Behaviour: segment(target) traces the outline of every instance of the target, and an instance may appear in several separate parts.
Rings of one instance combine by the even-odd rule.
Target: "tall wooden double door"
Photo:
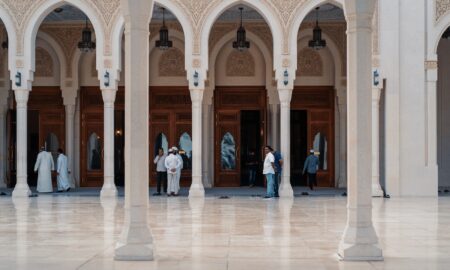
[[[258,160],[262,160],[262,148],[266,141],[266,91],[264,87],[216,87],[215,92],[215,152],[214,156],[215,172],[215,186],[222,187],[228,187],[239,186],[248,184],[248,176],[246,168],[246,162],[250,152],[255,151]],[[258,178],[261,180],[261,174]]]

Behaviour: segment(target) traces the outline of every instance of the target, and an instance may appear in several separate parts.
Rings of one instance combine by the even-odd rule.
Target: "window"
[[[221,168],[224,170],[232,170],[236,169],[236,146],[234,138],[231,133],[227,132],[223,137],[223,138],[221,142]]]
[[[87,162],[88,162],[87,166],[89,171],[97,170],[101,170],[102,168],[102,157],[101,159],[102,148],[100,140],[100,138],[94,131],[89,137],[87,147],[87,157],[88,155]]]

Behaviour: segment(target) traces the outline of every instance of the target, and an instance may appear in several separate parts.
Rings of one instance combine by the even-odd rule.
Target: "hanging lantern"
[[[247,41],[246,40],[246,32],[244,27],[243,26],[243,8],[241,7],[239,8],[240,12],[240,17],[241,21],[240,22],[240,26],[238,30],[237,31],[237,40],[233,42],[233,48],[237,49],[240,51],[244,51],[244,50],[249,48],[250,47],[250,43]]]
[[[326,47],[326,41],[322,39],[322,31],[320,27],[319,26],[318,20],[319,18],[319,7],[317,7],[316,10],[316,25],[314,29],[313,30],[313,39],[309,41],[309,47],[315,49],[315,50],[319,50],[325,47]]]
[[[86,25],[82,32],[82,42],[81,40],[78,44],[78,48],[83,52],[90,52],[94,50],[95,50],[96,46],[95,42],[92,41],[92,33],[88,25],[88,19],[86,16]]]
[[[173,45],[172,41],[169,40],[169,34],[168,29],[165,24],[165,8],[162,8],[163,14],[163,24],[159,31],[160,35],[160,40],[158,40],[155,42],[155,46],[161,50],[166,50],[172,47]]]

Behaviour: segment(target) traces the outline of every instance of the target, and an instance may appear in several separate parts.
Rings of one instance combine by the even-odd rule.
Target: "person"
[[[177,147],[173,146],[172,148],[174,153],[180,161],[181,165],[177,170],[176,178],[177,190],[181,189],[180,188],[180,186],[181,170],[182,170],[184,166],[184,162],[182,157],[179,153],[179,151]]]
[[[275,197],[279,197],[279,186],[281,179],[283,162],[283,158],[280,152],[278,151],[273,151],[272,154],[274,155],[275,161],[274,163],[275,167],[274,185],[274,189]]]
[[[164,193],[167,193],[167,169],[165,166],[165,160],[167,156],[164,152],[163,148],[159,148],[158,153],[154,160],[154,164],[156,164],[157,180],[157,192],[152,195],[156,196],[160,196],[161,194],[161,185],[163,185],[163,189]]]
[[[256,154],[254,150],[250,150],[247,159],[246,166],[249,173],[249,187],[253,187],[255,185],[256,179],[256,174],[258,166],[258,163]]]
[[[52,155],[49,152],[45,151],[45,147],[41,147],[40,152],[37,157],[37,159],[34,167],[34,171],[38,173],[37,187],[37,191],[42,193],[47,192],[53,192],[52,179],[52,173],[50,172],[54,170],[54,163]]]
[[[58,151],[57,166],[57,184],[58,192],[66,191],[66,192],[70,191],[69,170],[68,172],[67,158],[64,154],[62,149],[60,148],[56,151]]]
[[[316,176],[319,165],[319,159],[315,154],[315,153],[314,149],[310,149],[310,154],[305,161],[303,171],[303,176],[307,171],[308,180],[310,189],[313,190],[315,185],[316,187],[317,185]]]
[[[170,196],[177,196],[179,191],[179,185],[177,185],[177,172],[181,165],[180,159],[175,155],[173,149],[169,149],[169,154],[166,158],[164,163],[167,170],[168,186],[167,191],[167,195]]]
[[[274,182],[275,168],[274,161],[275,163],[275,158],[272,154],[273,150],[270,146],[266,146],[264,149],[265,155],[266,155],[264,160],[263,167],[263,174],[265,175],[267,182],[267,193],[265,197],[266,199],[271,198],[275,196],[274,189]]]

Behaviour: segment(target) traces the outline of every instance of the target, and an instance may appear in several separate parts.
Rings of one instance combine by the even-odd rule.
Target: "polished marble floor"
[[[235,269],[256,270],[307,269],[317,270],[324,269],[409,269],[450,269],[450,196],[437,199],[411,198],[395,199],[374,199],[373,217],[385,258],[384,262],[340,262],[335,254],[346,220],[346,197],[300,197],[293,200],[263,200],[257,197],[232,197],[228,199],[209,197],[203,200],[190,200],[185,197],[150,197],[149,219],[155,243],[155,260],[151,262],[117,262],[113,260],[114,246],[123,225],[123,199],[101,201],[99,197],[87,196],[42,195],[36,198],[17,200],[7,196],[0,196],[0,269],[93,269],[97,270],[106,269],[168,269],[203,269],[210,270]]]

